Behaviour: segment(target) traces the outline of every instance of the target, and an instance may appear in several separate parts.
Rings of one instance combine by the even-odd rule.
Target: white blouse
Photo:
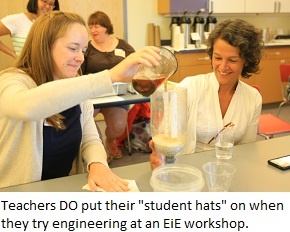
[[[235,134],[235,145],[238,144],[253,142],[256,140],[259,119],[262,106],[262,99],[260,93],[254,88],[241,81],[239,81],[238,85],[225,115],[223,119],[222,116],[218,95],[219,85],[214,73],[209,73],[185,78],[179,85],[188,89],[188,132],[187,130],[188,136],[186,145],[182,152],[184,154],[199,152],[205,150],[214,149],[213,145],[208,145],[208,143],[212,137],[228,123],[232,122],[234,124]]]

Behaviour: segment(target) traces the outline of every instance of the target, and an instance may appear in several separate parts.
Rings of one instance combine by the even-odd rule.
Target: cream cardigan
[[[79,77],[64,79],[46,83],[37,87],[34,81],[22,72],[11,72],[0,75],[0,187],[15,185],[41,180],[43,149],[43,125],[44,119],[50,116],[63,111],[80,103],[82,113],[80,117],[83,135],[80,149],[80,153],[77,158],[77,172],[80,173],[85,171],[88,164],[92,162],[100,162],[107,165],[106,158],[106,153],[102,144],[93,119],[93,107],[89,99],[102,94],[113,92],[112,84],[108,70],[96,74],[92,74]]]

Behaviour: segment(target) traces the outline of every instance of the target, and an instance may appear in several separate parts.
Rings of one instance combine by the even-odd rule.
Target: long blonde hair
[[[38,17],[34,23],[29,33],[23,48],[22,52],[17,60],[14,65],[15,68],[22,70],[34,80],[38,86],[40,85],[55,80],[53,79],[54,61],[52,55],[52,48],[54,44],[57,39],[63,37],[71,25],[75,23],[78,23],[86,27],[86,24],[83,18],[79,14],[57,11],[52,11]],[[63,123],[64,118],[61,114],[56,114],[46,119],[50,124],[56,128],[65,129],[65,125]],[[80,69],[77,73],[80,74]]]

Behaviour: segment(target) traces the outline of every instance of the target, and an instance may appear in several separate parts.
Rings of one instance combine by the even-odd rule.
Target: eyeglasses
[[[50,4],[48,1],[49,0],[41,0],[41,2],[45,5],[50,5],[48,6],[52,9],[56,8],[55,7],[54,3],[51,2]]]
[[[228,127],[231,127],[235,125],[231,122],[227,124],[222,128],[224,129],[222,129],[210,140],[209,140],[208,144],[209,144],[218,137],[218,135]]]

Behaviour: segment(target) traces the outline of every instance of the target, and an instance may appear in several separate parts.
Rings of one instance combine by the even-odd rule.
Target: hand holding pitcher
[[[148,67],[148,66],[141,64],[136,74],[133,78],[132,80],[132,84],[135,90],[142,95],[147,97],[154,93],[157,88],[165,81],[176,72],[178,65],[177,59],[173,53],[167,49],[162,47],[160,47],[160,51],[159,55],[161,56],[161,60],[158,62],[161,63],[157,66]]]

